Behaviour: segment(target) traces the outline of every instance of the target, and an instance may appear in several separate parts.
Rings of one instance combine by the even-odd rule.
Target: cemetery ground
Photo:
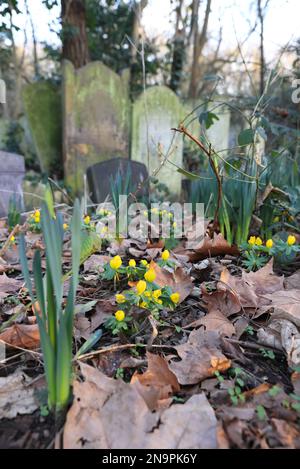
[[[264,267],[247,269],[242,249],[228,243],[212,220],[207,220],[204,242],[190,250],[183,239],[173,246],[159,235],[146,240],[98,235],[95,225],[114,216],[102,205],[88,213],[81,213],[77,203],[74,209],[65,205],[55,209],[49,193],[44,204],[11,226],[8,219],[2,219],[0,227],[0,296],[1,300],[0,339],[5,347],[0,366],[0,448],[86,448],[108,449],[149,448],[181,449],[213,448],[300,448],[299,410],[300,406],[300,341],[299,236],[291,231],[285,241],[263,240],[253,232],[244,250],[264,259]],[[293,254],[293,262],[279,263],[275,247],[283,246],[288,255]],[[173,221],[174,213],[165,211],[160,217],[166,216]],[[143,215],[150,225],[151,210]],[[47,287],[40,281],[46,273]],[[56,376],[51,376],[51,365],[56,370]]]

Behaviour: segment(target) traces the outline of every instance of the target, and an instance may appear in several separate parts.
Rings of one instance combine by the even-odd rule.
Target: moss
[[[37,83],[29,84],[24,87],[22,91],[24,108],[29,124],[33,140],[42,170],[47,173],[59,172],[62,166],[62,150],[61,146],[62,138],[62,124],[61,101],[61,96],[59,88],[47,82],[39,82]]]

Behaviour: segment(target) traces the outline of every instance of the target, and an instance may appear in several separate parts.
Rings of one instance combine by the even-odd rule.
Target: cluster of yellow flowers
[[[262,246],[263,244],[263,242],[261,238],[259,237],[251,236],[248,241],[248,244],[252,246],[256,245],[258,246]],[[290,246],[294,245],[296,243],[296,239],[295,236],[291,235],[289,235],[287,239],[287,245]],[[273,247],[274,243],[272,239],[268,239],[265,244],[268,249],[270,249]]]
[[[35,210],[34,213],[31,214],[30,217],[36,224],[40,223],[41,215],[40,210]]]
[[[143,278],[138,281],[135,286],[135,293],[139,307],[152,309],[156,305],[154,304],[161,305],[163,304],[162,294],[166,298],[166,292],[155,286],[155,281],[157,277],[157,274],[154,268],[144,259],[139,262],[144,267],[146,267],[146,273],[144,270]],[[122,266],[122,259],[118,254],[109,263],[111,268],[117,272]],[[175,306],[180,302],[180,294],[177,292],[173,293],[167,293],[167,299],[168,297]],[[125,294],[119,293],[115,295],[116,304],[121,305],[125,305],[129,297],[126,298]],[[123,310],[118,310],[115,314],[115,319],[119,322],[124,321],[126,315]],[[161,258],[164,262],[168,261],[170,254],[168,250],[164,250],[162,253]],[[130,259],[127,266],[134,269],[138,266],[134,259]]]
[[[112,212],[110,210],[103,208],[101,208],[98,213],[100,213],[98,214],[104,217],[112,215]]]

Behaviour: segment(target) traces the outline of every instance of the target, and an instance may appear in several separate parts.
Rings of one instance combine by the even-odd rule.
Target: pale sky
[[[243,41],[249,29],[249,24],[253,24],[255,20],[255,10],[250,10],[250,4],[257,3],[252,0],[212,0],[212,13],[210,18],[209,33],[212,38],[216,38],[221,24],[223,31],[223,47],[227,48],[236,46],[236,33],[239,41]],[[299,37],[300,0],[270,0],[265,26],[265,40],[266,54],[269,61],[274,55],[278,49],[290,41]],[[170,0],[150,0],[144,14],[144,23],[147,34],[151,37],[161,36],[169,38],[172,33],[172,26],[170,22]],[[55,21],[59,14],[59,8],[54,8],[49,12],[40,0],[27,0],[35,26],[38,41],[45,41],[54,43],[58,41],[55,33],[50,31],[50,23],[55,29]],[[28,18],[23,14],[16,18],[16,23],[22,28],[27,24],[28,36],[30,42],[30,31]],[[258,36],[254,34],[250,41],[243,47],[247,48],[258,48]],[[23,42],[24,34],[20,31],[17,35],[18,42]],[[25,12],[23,0],[20,0],[21,11]]]

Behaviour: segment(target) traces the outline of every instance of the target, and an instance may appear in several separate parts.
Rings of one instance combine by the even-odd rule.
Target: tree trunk
[[[184,27],[180,28],[180,23],[182,20],[182,14],[183,0],[178,0],[178,4],[176,10],[176,15],[175,32],[173,42],[173,50],[172,59],[171,74],[169,86],[175,92],[177,92],[180,86],[181,77],[183,69],[185,58],[185,32]]]
[[[195,100],[197,96],[198,86],[200,75],[200,67],[199,60],[206,42],[207,38],[208,22],[211,9],[211,0],[207,0],[205,15],[202,30],[199,36],[199,28],[198,24],[199,18],[199,0],[194,0],[193,5],[193,13],[194,17],[193,22],[193,39],[194,37],[193,46],[193,57],[191,73],[191,77],[189,91],[189,97]]]
[[[63,31],[63,49],[62,54],[64,59],[70,60],[73,64],[75,68],[79,68],[85,65],[89,62],[89,55],[88,42],[86,30],[86,0],[62,0],[61,3],[62,10],[61,14]]]
[[[261,2],[261,0],[258,0],[257,6],[258,16],[260,24],[260,95],[262,95],[264,91],[265,71],[265,67],[264,46],[264,14]]]

